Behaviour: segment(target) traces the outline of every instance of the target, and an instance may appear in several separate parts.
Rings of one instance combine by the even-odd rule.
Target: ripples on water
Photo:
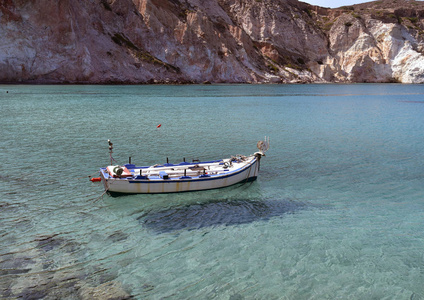
[[[205,227],[213,227],[221,225],[229,226],[269,220],[269,218],[280,216],[284,214],[292,213],[306,206],[302,203],[288,200],[274,201],[261,200],[257,201],[239,199],[233,200],[224,199],[217,201],[210,201],[205,203],[173,208],[169,208],[155,212],[149,212],[144,214],[137,218],[145,227],[159,233],[183,230],[190,230],[199,229]]]
[[[424,87],[416,85],[221,85],[217,86],[0,86],[2,141],[0,187],[0,298],[9,299],[266,299],[368,299],[372,298],[419,299],[424,298],[423,220],[423,189],[424,169],[422,165],[424,119],[422,101]],[[114,158],[125,164],[130,155],[137,164],[153,164],[167,160],[177,163],[183,158],[210,159],[254,152],[257,141],[266,135],[271,136],[271,148],[262,162],[260,176],[257,182],[212,191],[161,195],[133,195],[115,198],[102,196],[102,185],[87,181],[89,176],[108,163],[107,139],[114,141]]]

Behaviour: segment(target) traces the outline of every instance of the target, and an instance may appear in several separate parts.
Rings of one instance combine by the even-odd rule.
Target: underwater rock
[[[118,242],[124,240],[128,238],[128,234],[125,233],[121,231],[116,231],[116,232],[108,236],[108,239],[112,241],[113,243]]]
[[[31,258],[27,257],[17,257],[16,255],[8,254],[7,254],[2,257],[4,260],[0,261],[0,276],[5,275],[15,275],[28,273],[31,269],[30,265],[36,263]]]
[[[15,278],[7,277],[7,281],[0,278],[0,286],[3,287],[0,291],[0,299],[8,298],[15,299],[88,299],[92,300],[101,299],[130,299],[133,297],[124,290],[119,282],[115,281],[109,275],[109,281],[99,284],[94,283],[91,279],[81,276],[83,269],[70,271],[66,270],[41,272],[25,274]]]
[[[11,294],[14,298],[25,299],[71,299],[71,296],[75,295],[79,288],[78,284],[78,280],[72,273],[64,272],[46,272],[44,273],[29,274],[21,277],[13,283],[12,290],[13,294]]]
[[[38,243],[36,247],[46,252],[53,250],[53,249],[58,247],[64,243],[64,239],[56,236],[58,235],[56,234],[57,235],[43,236],[37,239]]]
[[[95,287],[91,287],[87,286],[82,287],[79,294],[82,300],[95,300],[114,299],[118,299],[122,300],[127,299],[132,299],[133,297],[125,291],[120,283],[115,281],[110,281]]]
[[[27,247],[19,251],[15,249],[10,253],[6,253],[0,256],[0,299],[124,299],[132,298],[116,280],[116,276],[101,266],[82,263],[86,249],[81,244],[74,240],[65,238],[58,234],[51,234],[36,237]],[[118,230],[111,238],[120,241],[127,236]]]
[[[32,269],[0,269],[0,276],[7,275],[14,275],[27,273]]]
[[[24,268],[28,266],[29,264],[33,264],[34,262],[35,261],[31,258],[27,257],[17,257],[11,254],[7,254],[2,258],[5,260],[0,261],[0,269],[13,269]]]
[[[229,299],[230,300],[243,300],[244,298],[242,295],[238,294],[233,294],[235,295],[231,295]]]

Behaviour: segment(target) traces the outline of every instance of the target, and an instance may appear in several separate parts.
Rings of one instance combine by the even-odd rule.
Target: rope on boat
[[[106,190],[105,192],[104,192],[97,198],[92,202],[94,203],[98,201],[98,200],[104,196],[107,192]]]
[[[85,178],[83,179],[86,179],[88,177],[89,178],[93,176],[94,174],[98,174],[100,172],[98,171],[95,172],[87,176],[83,176],[83,177],[76,178],[77,180]]]
[[[114,161],[119,165],[119,163],[113,158],[111,154],[110,153],[111,165],[113,160]]]
[[[101,199],[108,191],[108,189],[106,190],[97,198],[92,202],[94,203]],[[117,178],[113,178],[109,183],[109,186],[114,183]]]

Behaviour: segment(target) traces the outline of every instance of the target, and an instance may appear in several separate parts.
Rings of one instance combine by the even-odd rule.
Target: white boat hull
[[[256,179],[258,175],[261,155],[253,155],[248,157],[242,163],[236,163],[228,168],[220,166],[223,170],[219,172],[210,172],[194,176],[179,176],[177,177],[167,176],[163,178],[159,176],[143,176],[144,178],[140,178],[141,176],[136,176],[137,172],[147,170],[164,170],[171,173],[174,168],[183,168],[178,165],[171,165],[174,167],[169,167],[161,166],[156,169],[153,167],[146,169],[147,167],[136,168],[128,170],[135,176],[123,178],[118,178],[110,175],[106,168],[100,169],[100,175],[106,191],[110,194],[135,194],[142,193],[147,194],[197,191],[221,188],[240,183],[252,181]],[[191,164],[190,166],[209,166],[209,171],[211,166],[206,163],[198,163],[198,165]],[[214,163],[215,167],[218,163]]]

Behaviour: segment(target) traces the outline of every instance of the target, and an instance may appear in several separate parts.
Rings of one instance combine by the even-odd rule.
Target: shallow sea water
[[[355,84],[351,85],[199,85],[177,86],[50,86],[0,85],[1,160],[0,173],[0,298],[9,299],[126,299],[341,299],[424,299],[424,163],[424,85]],[[271,137],[271,147],[262,161],[259,179],[252,183],[211,191],[160,195],[102,196],[103,185],[88,181],[88,175],[97,176],[98,169],[109,164],[107,138],[114,142],[114,159],[123,164],[132,156],[132,162],[141,165],[169,162],[180,163],[184,158],[208,160],[256,152],[256,143],[266,135]]]

